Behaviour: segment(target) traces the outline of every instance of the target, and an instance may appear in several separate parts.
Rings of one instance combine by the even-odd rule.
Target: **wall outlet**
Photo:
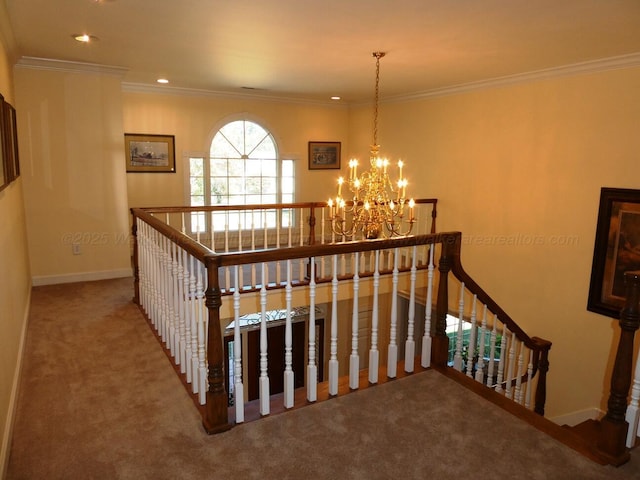
[[[73,255],[80,255],[81,253],[81,251],[80,244],[72,244],[72,251]]]

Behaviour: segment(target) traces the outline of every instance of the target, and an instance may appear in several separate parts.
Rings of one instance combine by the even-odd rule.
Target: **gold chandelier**
[[[414,213],[414,199],[407,201],[406,192],[408,181],[403,175],[404,164],[402,160],[397,161],[398,175],[397,180],[392,180],[389,170],[390,162],[385,158],[379,157],[379,146],[377,140],[380,60],[386,52],[373,52],[376,62],[373,143],[370,148],[370,165],[368,170],[358,175],[358,161],[354,159],[349,160],[349,179],[339,178],[337,196],[327,202],[332,229],[336,235],[355,238],[359,232],[367,239],[409,235],[415,222]]]

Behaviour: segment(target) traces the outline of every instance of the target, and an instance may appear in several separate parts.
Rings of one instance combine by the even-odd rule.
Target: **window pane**
[[[189,159],[190,165],[190,175],[193,176],[203,176],[204,174],[204,159],[202,158],[191,158]]]
[[[244,179],[242,178],[230,177],[228,180],[229,189],[229,193],[240,194],[244,193]]]
[[[263,176],[267,176],[276,177],[277,175],[277,164],[276,160],[262,160],[262,174]]]
[[[228,170],[227,174],[230,176],[242,177],[245,173],[245,164],[244,160],[238,159],[230,159],[229,162]]]
[[[291,160],[283,160],[282,163],[282,176],[285,177],[293,177],[293,161]]]
[[[275,159],[276,157],[276,149],[273,140],[270,136],[265,136],[262,140],[255,148],[249,151],[250,158]]]
[[[281,190],[284,197],[284,194],[293,194],[294,192],[294,185],[293,178],[287,177],[283,177],[281,180]]]
[[[190,180],[191,195],[194,196],[203,196],[204,194],[204,178],[202,177],[191,177]]]
[[[282,203],[293,203],[293,195],[289,194],[283,194],[282,197]]]
[[[261,185],[261,181],[260,177],[248,177],[245,181],[245,193],[250,194],[255,194],[259,195],[262,191]]]
[[[231,140],[224,135],[220,133],[216,134],[212,142],[210,151],[211,157],[218,158],[239,157],[241,154],[234,145]]]
[[[227,176],[227,159],[214,159],[212,158],[210,162],[211,176]]]
[[[266,195],[263,194],[262,197],[262,201],[261,203],[269,204],[270,203],[278,203],[277,200],[277,196],[276,194]]]
[[[205,205],[204,200],[204,196],[191,195],[191,206],[201,206]]]
[[[246,174],[252,176],[260,176],[262,172],[262,167],[261,163],[263,163],[259,160],[247,160],[246,163]]]
[[[263,194],[274,194],[274,196],[277,192],[277,185],[276,178],[262,178],[262,185],[261,190]]]
[[[245,200],[246,198],[246,204],[258,204],[262,203],[262,197],[259,193],[258,195],[246,195]]]

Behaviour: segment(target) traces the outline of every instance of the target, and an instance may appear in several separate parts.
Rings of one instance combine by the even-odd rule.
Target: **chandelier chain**
[[[373,52],[373,55],[376,59],[376,66],[375,89],[374,112],[373,144],[373,148],[377,150],[378,118],[379,91],[380,65],[380,60],[385,54],[385,52]]]

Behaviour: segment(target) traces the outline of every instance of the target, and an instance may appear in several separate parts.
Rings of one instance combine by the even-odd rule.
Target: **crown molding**
[[[391,103],[400,102],[451,95],[492,88],[523,83],[528,83],[548,79],[594,73],[610,70],[640,67],[640,52],[579,63],[518,74],[500,77],[430,90],[407,95],[389,97],[380,103]]]
[[[128,70],[126,67],[111,66],[96,64],[60,60],[34,57],[29,57],[23,56],[18,61],[14,67],[19,68],[56,71],[75,73],[93,73],[123,77]]]
[[[329,100],[318,100],[305,98],[291,97],[254,93],[232,92],[168,86],[126,82],[122,82],[122,92],[139,93],[159,94],[183,96],[196,96],[222,98],[252,100],[257,100],[267,102],[313,105],[326,107],[343,108],[348,108],[347,104]]]

